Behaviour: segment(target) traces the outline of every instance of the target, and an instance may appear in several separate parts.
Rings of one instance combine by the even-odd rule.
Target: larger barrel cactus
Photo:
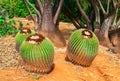
[[[36,33],[32,35],[31,35],[28,37],[26,39],[22,44],[20,47],[20,53],[23,60],[24,64],[26,70],[32,72],[44,73],[48,73],[51,72],[54,66],[53,60],[54,56],[54,49],[53,45],[49,39],[45,37],[40,34],[36,34]]]
[[[16,50],[19,51],[19,48],[23,41],[29,36],[34,33],[36,32],[32,30],[31,30],[28,28],[23,28],[16,34],[15,38],[16,46]]]
[[[97,54],[98,50],[99,44],[98,38],[96,36],[92,31],[85,29],[79,29],[81,30],[76,30],[71,36],[68,44],[67,51],[66,60],[72,62],[74,64],[85,66],[90,66],[93,60]]]

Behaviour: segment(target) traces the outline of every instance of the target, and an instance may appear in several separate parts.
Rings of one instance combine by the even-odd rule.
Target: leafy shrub
[[[18,32],[17,28],[15,26],[16,21],[14,20],[7,21],[5,17],[1,15],[0,16],[0,37],[3,36],[15,34]]]
[[[3,11],[4,10],[6,15],[7,15],[8,18],[13,18],[14,16],[19,17],[25,17],[29,15],[29,14],[24,4],[23,0],[0,0],[0,10]],[[31,7],[30,9],[33,14],[35,14],[35,12]],[[33,4],[34,4],[34,1],[32,0],[29,1]]]

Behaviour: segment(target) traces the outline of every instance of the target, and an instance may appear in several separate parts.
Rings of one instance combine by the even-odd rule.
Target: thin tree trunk
[[[112,26],[111,25],[112,28],[111,29],[117,28],[117,18],[118,14],[117,16],[118,12],[118,8],[117,7],[115,15]]]
[[[117,27],[119,27],[120,25],[120,17],[117,22]]]
[[[66,45],[66,43],[60,31],[58,30],[60,29],[56,29],[54,23],[53,24],[52,12],[52,8],[51,1],[49,0],[44,0],[44,5],[43,9],[42,22],[41,29],[39,29],[39,33],[40,33],[47,37],[53,42],[56,47],[62,47]]]
[[[92,6],[94,10],[95,15],[95,19],[96,25],[94,31],[95,34],[98,35],[100,30],[100,11],[98,6],[94,0],[90,0]]]
[[[64,0],[60,0],[58,8],[55,15],[54,16],[53,20],[54,24],[56,24],[61,10]]]
[[[106,18],[102,24],[101,28],[98,35],[99,40],[101,45],[106,46],[110,48],[112,47],[112,46],[109,39],[108,34],[109,29],[112,23],[112,21],[114,17],[114,15],[111,16],[107,18]]]
[[[27,4],[27,0],[23,0],[24,3],[27,10],[30,15],[31,19],[35,22],[34,23],[36,22],[35,19],[32,14]]]
[[[83,28],[85,28],[84,24],[83,24],[79,18],[73,14],[71,10],[66,6],[64,5],[63,13],[65,13],[65,14],[69,19],[70,17],[70,19],[75,27],[78,29]]]
[[[115,49],[114,51],[116,52],[120,52],[119,48],[120,50],[120,28],[115,28],[117,29],[110,30],[109,33],[110,40]]]
[[[42,2],[39,1],[41,0],[34,0],[36,9],[38,10],[40,14],[43,14],[43,7]]]
[[[47,32],[53,32],[54,34],[55,29],[54,24],[52,20],[53,19],[52,16],[52,10],[51,1],[49,0],[44,0],[44,6],[43,11],[44,9],[43,14],[42,22],[41,29],[41,30]]]
[[[104,15],[106,17],[108,14],[105,10],[100,0],[97,0],[99,4]]]
[[[79,10],[81,14],[85,19],[87,23],[87,28],[91,30],[92,30],[92,24],[89,18],[84,11],[81,6],[79,2],[79,0],[76,0],[77,5]]]
[[[93,9],[91,9],[90,17],[91,23],[90,22],[92,29],[93,32],[94,30],[94,23],[95,17],[95,13]]]

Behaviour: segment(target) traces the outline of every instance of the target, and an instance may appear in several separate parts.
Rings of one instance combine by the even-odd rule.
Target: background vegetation
[[[23,0],[0,0],[0,11],[1,9],[0,14],[0,31],[1,29],[0,34],[0,36],[9,35],[9,34],[11,35],[12,33],[16,33],[17,31],[15,27],[14,28],[14,24],[17,22],[13,20],[8,22],[7,19],[9,19],[15,17],[25,17],[29,15],[29,14],[24,4]],[[72,22],[66,15],[64,11],[64,9],[67,5],[67,9],[68,7],[74,14],[75,15],[84,23],[86,23],[85,18],[84,20],[83,16],[80,15],[82,14],[80,14],[77,6],[75,0],[65,0],[64,3],[63,7],[64,7],[61,12],[59,20],[61,21],[68,22]],[[90,18],[90,11],[93,9],[90,7],[91,5],[88,0],[82,0],[79,2],[83,4],[81,5],[83,9]],[[33,14],[37,14],[36,13],[31,7],[30,9]],[[31,2],[34,7],[34,2],[33,0],[29,0],[30,4]],[[120,17],[120,7],[118,10],[118,17]],[[106,4],[102,5],[105,7],[106,7]],[[53,1],[55,0],[51,0]],[[103,2],[104,4],[104,1]]]

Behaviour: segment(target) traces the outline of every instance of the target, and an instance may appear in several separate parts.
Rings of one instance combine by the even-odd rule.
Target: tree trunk
[[[56,47],[62,47],[66,45],[64,38],[61,39],[62,35],[60,32],[58,34],[59,29],[56,29],[54,24],[53,21],[52,14],[52,10],[51,1],[49,0],[44,0],[43,14],[42,17],[42,24],[39,30],[39,34],[40,33],[49,38],[50,40],[51,38],[51,40],[54,44]]]
[[[113,15],[109,17],[104,20],[98,34],[97,35],[101,45],[105,46],[109,48],[113,47],[112,46],[112,43],[111,45],[108,34],[109,29],[111,25],[113,19]]]
[[[109,34],[110,40],[115,49],[115,51],[120,53],[120,49],[119,51],[120,47],[120,28],[119,28],[109,31]]]
[[[42,17],[43,15],[42,19],[42,23],[41,30],[47,32],[53,32],[54,33],[55,32],[55,28],[52,20],[52,10],[51,1],[49,0],[44,0],[43,14]]]

